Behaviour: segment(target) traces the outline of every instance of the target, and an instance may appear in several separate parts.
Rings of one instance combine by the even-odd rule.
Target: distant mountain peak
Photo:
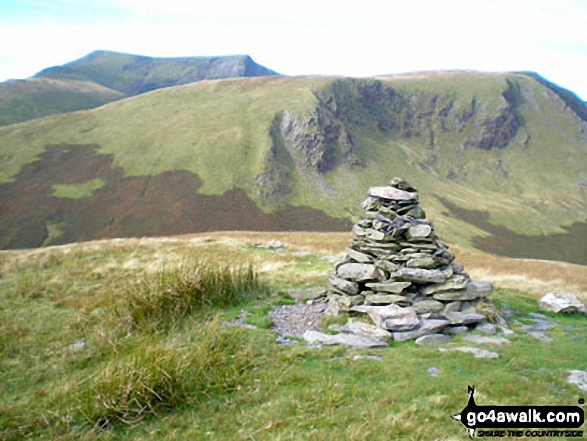
[[[212,56],[172,57],[152,57],[105,50],[96,50],[79,59],[60,66],[51,67],[38,72],[35,77],[65,78],[91,81],[127,95],[134,95],[165,87],[169,87],[203,80],[242,77],[274,75],[280,75],[274,71],[258,64],[248,55]]]

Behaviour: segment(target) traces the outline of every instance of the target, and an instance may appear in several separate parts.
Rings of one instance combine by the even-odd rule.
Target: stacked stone
[[[427,220],[424,211],[419,206],[417,190],[402,179],[394,178],[388,186],[369,188],[367,199],[361,205],[367,215],[353,226],[353,240],[347,249],[345,259],[336,265],[334,274],[329,275],[328,301],[330,313],[334,316],[346,311],[353,315],[368,314],[377,327],[387,332],[398,342],[440,332],[447,334],[465,332],[488,318],[481,311],[496,311],[486,297],[494,290],[489,282],[471,280],[464,270],[463,265],[454,262],[454,256],[435,234],[433,223]]]

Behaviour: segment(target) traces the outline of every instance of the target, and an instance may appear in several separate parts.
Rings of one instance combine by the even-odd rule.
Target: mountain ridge
[[[0,125],[13,124],[54,114],[93,108],[114,101],[165,87],[169,87],[204,80],[246,76],[279,75],[275,72],[255,63],[249,55],[205,57],[152,57],[109,51],[97,50],[78,59],[59,66],[50,67],[42,70],[28,79],[18,80],[10,80],[0,84]],[[54,93],[58,82],[60,94]],[[85,86],[80,90],[80,83]]]
[[[443,235],[455,244],[491,246],[491,241],[477,239],[510,232],[518,241],[568,232],[565,228],[587,220],[586,144],[581,135],[582,120],[559,95],[525,74],[459,74],[377,79],[355,79],[340,77],[296,77],[274,76],[213,80],[165,88],[114,102],[92,110],[60,115],[0,128],[0,212],[0,229],[3,247],[38,246],[92,238],[133,235],[129,225],[143,225],[137,235],[162,235],[191,232],[189,218],[214,219],[218,229],[235,228],[235,224],[223,225],[223,220],[238,204],[243,225],[259,225],[260,213],[280,213],[288,207],[306,207],[323,212],[322,225],[352,221],[367,188],[399,174],[418,187]],[[111,216],[90,229],[89,210],[103,203],[108,197]],[[54,169],[51,175],[19,174],[27,163],[35,169]],[[287,229],[306,228],[300,213],[297,220],[291,217]],[[161,182],[175,182],[176,194],[161,192]],[[24,244],[18,238],[34,230],[38,240]],[[474,209],[488,218],[459,214],[458,209]],[[16,199],[34,210],[26,213],[14,205]],[[125,188],[117,199],[111,199],[113,188]],[[573,261],[583,252],[580,248],[567,257]],[[25,195],[37,187],[40,199]],[[96,145],[91,154],[80,154],[89,145]],[[155,207],[168,207],[169,219]],[[109,154],[110,165],[96,166]],[[188,193],[199,197],[188,204]],[[48,156],[49,146],[61,146]],[[511,232],[490,228],[486,222]],[[272,229],[287,228],[273,223]]]

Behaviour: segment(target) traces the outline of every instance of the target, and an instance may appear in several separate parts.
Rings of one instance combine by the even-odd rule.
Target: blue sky
[[[291,0],[284,2],[273,0],[166,0],[1,0],[0,12],[0,81],[12,78],[26,78],[46,67],[65,63],[98,49],[111,50],[154,56],[183,56],[249,54],[259,63],[286,75],[326,75],[367,76],[419,71],[464,69],[494,72],[519,70],[534,71],[587,99],[587,0],[381,0],[346,1],[316,0]]]

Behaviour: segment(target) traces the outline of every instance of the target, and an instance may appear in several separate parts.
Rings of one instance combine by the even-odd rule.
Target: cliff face
[[[473,96],[469,105],[463,106],[456,103],[457,97],[449,94],[443,95],[420,91],[405,93],[377,80],[340,79],[334,81],[325,88],[316,92],[317,104],[309,114],[295,115],[286,110],[276,117],[279,131],[272,130],[272,138],[278,135],[286,149],[292,153],[297,152],[302,156],[304,165],[310,169],[322,173],[327,173],[342,165],[362,167],[364,162],[353,139],[352,132],[357,131],[386,134],[402,139],[425,138],[432,150],[440,133],[459,134],[471,125],[461,141],[462,148],[473,147],[485,150],[506,148],[517,135],[520,123],[516,108],[519,101],[518,85],[508,81],[508,87],[502,92],[500,104],[492,111],[488,110],[486,104]]]

